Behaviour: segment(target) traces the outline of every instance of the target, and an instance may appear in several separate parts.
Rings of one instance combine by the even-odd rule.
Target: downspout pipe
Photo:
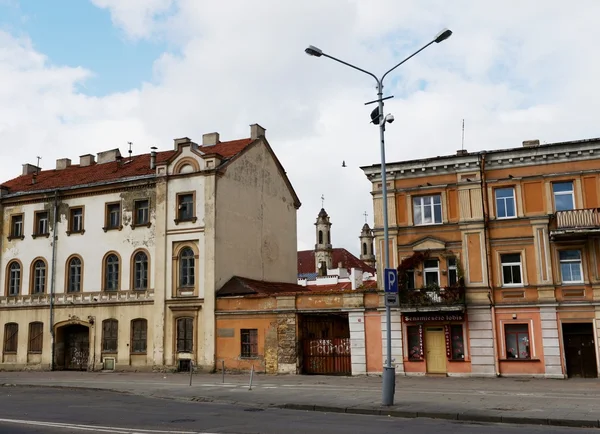
[[[55,370],[55,341],[54,318],[54,299],[55,293],[56,271],[56,262],[57,240],[58,204],[58,190],[54,190],[54,206],[52,236],[52,254],[51,265],[52,269],[51,273],[50,296],[50,319],[51,349],[51,371]]]
[[[485,252],[488,293],[488,298],[490,302],[492,325],[492,333],[494,357],[494,366],[496,377],[500,376],[499,368],[498,353],[496,318],[495,305],[493,297],[493,292],[491,266],[491,262],[490,258],[491,252],[489,236],[489,219],[487,185],[485,173],[485,161],[486,153],[480,153],[479,156],[480,180],[482,204],[484,244]]]

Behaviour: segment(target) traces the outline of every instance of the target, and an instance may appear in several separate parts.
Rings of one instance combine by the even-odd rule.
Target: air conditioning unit
[[[103,360],[103,370],[108,371],[114,371],[115,367],[115,358],[113,357],[104,357]]]

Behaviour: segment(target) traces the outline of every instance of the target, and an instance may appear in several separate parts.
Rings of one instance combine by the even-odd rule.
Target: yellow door
[[[446,373],[446,349],[444,328],[440,327],[433,327],[431,328],[426,328],[425,339],[426,361],[427,373]]]

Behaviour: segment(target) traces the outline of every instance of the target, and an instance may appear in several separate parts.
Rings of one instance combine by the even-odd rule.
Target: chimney
[[[56,170],[62,170],[67,168],[71,166],[71,160],[67,158],[63,158],[61,159],[57,159],[56,162]]]
[[[155,169],[156,165],[156,150],[157,148],[153,146],[152,148],[151,146],[150,161],[150,169]]]
[[[97,160],[98,164],[100,164],[117,161],[117,159],[121,157],[121,155],[119,149],[117,148],[118,149],[114,149],[106,151],[101,152],[97,154]]]
[[[468,151],[463,149],[459,150],[457,150],[456,155],[459,156],[463,156],[468,154]]]
[[[251,140],[255,140],[261,136],[265,136],[265,134],[266,130],[258,124],[254,124],[250,125],[251,129]]]
[[[363,271],[359,269],[355,268],[351,268],[351,289],[354,290],[358,289],[359,287],[363,285]]]
[[[522,142],[524,148],[525,147],[535,147],[540,145],[540,143],[539,139],[534,139],[536,140],[527,140]]]
[[[26,164],[21,165],[23,166],[23,170],[22,175],[29,175],[37,173],[40,169],[40,168],[34,165],[26,163]]]
[[[219,143],[220,141],[220,136],[218,132],[215,132],[211,133],[203,134],[202,139],[202,145],[205,146],[213,146]]]
[[[94,155],[90,154],[86,154],[81,156],[80,157],[80,167],[84,167],[89,166],[95,163],[95,159]]]

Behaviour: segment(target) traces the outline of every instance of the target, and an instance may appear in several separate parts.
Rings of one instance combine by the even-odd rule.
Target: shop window
[[[258,357],[258,333],[257,329],[241,329],[241,358],[253,358]]]
[[[565,283],[583,283],[583,273],[582,266],[581,251],[577,250],[564,250],[559,252],[560,265],[562,282]]]
[[[531,359],[530,348],[530,344],[529,329],[527,324],[505,324],[505,333],[506,355],[506,359]]]
[[[430,196],[413,197],[413,203],[414,225],[421,225],[442,224],[442,214],[441,195],[432,195]]]
[[[522,286],[523,283],[522,276],[521,255],[518,253],[514,254],[501,254],[502,276],[502,286]]]
[[[451,357],[452,360],[464,360],[465,356],[464,346],[463,329],[462,325],[450,325]]]
[[[408,356],[409,361],[419,361],[423,360],[423,332],[421,324],[416,326],[407,326],[407,330]]]

